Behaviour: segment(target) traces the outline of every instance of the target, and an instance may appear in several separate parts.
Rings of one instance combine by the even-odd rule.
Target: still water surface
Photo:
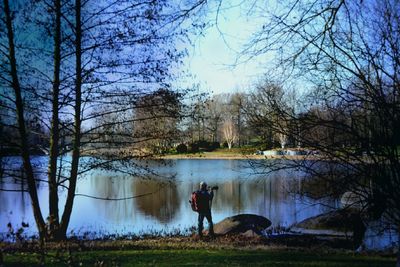
[[[200,181],[205,181],[210,185],[218,185],[220,189],[216,192],[212,205],[213,222],[217,222],[228,216],[244,213],[251,213],[265,216],[271,220],[273,226],[289,226],[304,219],[329,211],[330,207],[336,206],[336,201],[327,201],[322,204],[305,197],[301,198],[289,193],[288,182],[300,186],[299,179],[300,173],[295,171],[282,171],[274,174],[264,175],[254,175],[254,170],[250,168],[246,160],[177,159],[169,161],[168,165],[161,165],[156,162],[147,163],[162,176],[174,176],[173,180],[161,177],[140,177],[108,171],[91,171],[78,181],[76,198],[68,232],[80,235],[86,232],[90,232],[92,236],[115,234],[123,235],[128,234],[187,232],[191,227],[196,225],[197,214],[192,211],[188,202],[191,192],[197,189]],[[11,192],[0,192],[0,233],[7,233],[7,223],[10,222],[15,226],[21,225],[21,222],[27,222],[30,226],[26,232],[33,235],[36,231],[28,194]],[[48,211],[47,204],[48,196],[46,184],[42,183],[38,191],[41,205],[44,212]],[[110,198],[126,198],[145,194],[149,195],[131,199],[116,201],[107,201],[84,197],[78,194]],[[47,163],[47,157],[35,157],[36,163],[45,167]],[[18,186],[7,183],[7,188],[15,188]],[[61,203],[66,192],[62,192]]]

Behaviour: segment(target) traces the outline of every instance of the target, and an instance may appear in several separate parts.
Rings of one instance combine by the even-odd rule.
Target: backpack
[[[198,191],[193,191],[191,195],[191,199],[188,201],[191,203],[191,207],[193,211],[198,212],[199,212],[201,204],[201,199],[200,201],[201,195],[202,194]]]

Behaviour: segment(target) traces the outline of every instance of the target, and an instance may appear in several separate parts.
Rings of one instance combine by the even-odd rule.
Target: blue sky
[[[249,20],[245,13],[246,10],[238,6],[223,10],[218,17],[218,27],[213,26],[206,30],[202,36],[196,37],[194,47],[189,48],[189,55],[185,62],[185,66],[195,78],[194,82],[199,82],[202,89],[215,94],[242,91],[247,91],[256,80],[260,78],[265,71],[264,67],[267,62],[267,58],[262,57],[243,63],[235,64],[239,52],[250,37],[260,24],[260,20],[255,19]],[[215,22],[216,14],[212,12],[208,17]]]

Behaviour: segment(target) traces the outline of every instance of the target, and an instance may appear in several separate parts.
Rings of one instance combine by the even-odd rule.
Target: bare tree
[[[22,90],[19,79],[17,69],[17,63],[14,40],[13,21],[8,0],[4,0],[2,8],[4,13],[7,37],[8,44],[8,54],[6,54],[9,59],[9,63],[11,80],[9,80],[10,84],[15,96],[16,115],[18,123],[18,128],[20,136],[20,143],[21,141],[20,149],[27,181],[34,215],[39,232],[42,236],[46,232],[44,219],[41,213],[40,206],[37,193],[36,182],[34,175],[33,168],[30,159],[29,144],[28,144],[26,127],[25,122],[24,105],[23,103]]]
[[[216,142],[220,140],[218,135],[221,125],[223,118],[223,105],[222,100],[223,96],[221,95],[214,95],[211,99],[206,101],[206,108],[207,112],[206,112],[208,116],[206,122],[206,126],[210,136],[212,142]]]
[[[281,146],[282,149],[284,149],[288,141],[287,135],[283,133],[279,133],[278,136]]]
[[[34,215],[41,239],[65,239],[73,206],[77,181],[82,174],[95,167],[106,167],[114,160],[128,160],[134,158],[132,154],[122,155],[104,160],[94,150],[108,147],[111,143],[120,145],[142,143],[141,138],[121,134],[104,142],[100,129],[117,127],[121,129],[131,125],[133,119],[123,120],[105,121],[100,125],[92,123],[112,114],[134,113],[136,106],[132,105],[138,98],[151,93],[162,86],[168,86],[172,74],[169,69],[186,54],[172,45],[178,37],[184,37],[187,32],[183,22],[192,14],[203,7],[204,1],[187,2],[180,5],[163,1],[61,1],[55,0],[51,3],[45,2],[31,1],[24,5],[16,1],[10,4],[8,0],[4,0],[0,6],[1,15],[0,26],[1,85],[2,106],[6,108],[7,121],[0,121],[2,125],[8,124],[19,133],[15,141],[23,161],[24,176],[14,177],[22,182],[27,182]],[[49,139],[50,151],[47,171],[43,170],[34,170],[31,161],[32,152],[27,125],[27,114],[35,113],[50,134]],[[38,203],[37,186],[46,176],[49,189],[49,214],[47,222]],[[93,161],[85,165],[79,160],[83,153],[92,155]],[[67,197],[64,203],[60,203],[58,196],[61,190],[66,190]],[[63,214],[59,213],[58,207],[64,204]],[[65,155],[71,151],[71,160],[67,160]],[[198,27],[194,21],[188,25]]]
[[[237,141],[239,146],[241,146],[243,139],[242,141],[242,137],[244,126],[244,121],[243,110],[245,103],[245,95],[241,93],[236,92],[230,96],[230,104],[229,102],[230,108],[230,112],[235,118],[235,123],[237,126]]]
[[[255,129],[265,145],[265,148],[272,148],[280,145],[283,149],[285,145],[290,143],[291,136],[288,132],[288,128],[290,124],[289,116],[281,116],[279,112],[275,109],[278,105],[280,109],[292,115],[294,109],[289,104],[288,98],[290,97],[290,94],[284,90],[282,86],[276,83],[269,81],[264,82],[266,83],[258,85],[258,86],[250,96],[249,104],[245,107],[245,115],[249,125],[254,129]]]
[[[147,139],[147,141],[140,143],[140,149],[149,149],[155,153],[160,154],[165,153],[168,149],[172,148],[177,139],[179,134],[178,129],[178,124],[183,116],[182,111],[182,104],[181,102],[182,94],[165,89],[160,89],[137,100],[134,116],[135,120],[133,123],[133,134],[139,138]]]
[[[222,130],[224,138],[227,143],[228,147],[228,149],[231,149],[233,145],[236,141],[238,137],[237,130],[235,126],[235,125],[231,119],[229,119],[225,121],[223,125]]]
[[[288,133],[304,146],[319,152],[319,157],[313,157],[322,164],[314,164],[312,169],[306,161],[292,162],[314,176],[323,178],[333,190],[326,190],[327,194],[350,192],[357,196],[358,203],[354,203],[369,220],[379,219],[391,224],[400,232],[400,195],[397,189],[400,184],[400,168],[399,153],[400,135],[399,131],[400,119],[399,89],[400,65],[399,57],[400,45],[400,7],[398,1],[337,1],[287,1],[277,6],[273,13],[267,15],[265,22],[246,48],[245,55],[251,57],[270,52],[276,52],[279,68],[291,78],[300,78],[305,82],[302,87],[308,87],[309,98],[303,98],[303,107],[294,114],[288,112],[275,102],[268,101],[284,121],[289,118],[296,127],[288,128]],[[400,253],[397,265],[400,266]]]

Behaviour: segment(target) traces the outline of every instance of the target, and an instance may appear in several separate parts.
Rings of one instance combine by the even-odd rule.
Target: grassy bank
[[[345,252],[333,254],[299,251],[283,251],[275,250],[271,251],[261,250],[217,249],[173,249],[165,250],[161,249],[143,250],[117,250],[74,252],[70,256],[56,257],[55,253],[51,253],[46,259],[45,266],[66,266],[70,264],[77,266],[168,266],[180,266],[184,265],[189,266],[395,266],[394,258],[387,258],[378,256],[353,255]],[[4,254],[5,266],[34,266],[38,264],[38,259],[39,255],[34,253],[22,253],[19,252],[11,254]]]
[[[183,153],[179,154],[175,153],[162,155],[162,158],[167,159],[283,159],[298,160],[302,160],[306,158],[310,160],[317,159],[320,157],[313,155],[262,155],[256,154],[254,149],[238,148],[226,149],[228,148],[221,148],[213,151],[208,151],[210,152],[205,151],[196,153]]]
[[[261,239],[247,239],[242,237],[209,239],[201,241],[190,237],[174,237],[170,238],[156,238],[132,240],[106,241],[80,241],[76,240],[66,243],[55,243],[46,245],[45,266],[186,266],[351,266],[395,266],[395,255],[387,256],[372,254],[355,254],[352,250],[336,249],[316,243],[303,246],[291,246],[286,242],[271,243]],[[0,248],[3,252],[3,266],[38,266],[40,257],[37,246],[34,242],[23,245],[0,243]]]

